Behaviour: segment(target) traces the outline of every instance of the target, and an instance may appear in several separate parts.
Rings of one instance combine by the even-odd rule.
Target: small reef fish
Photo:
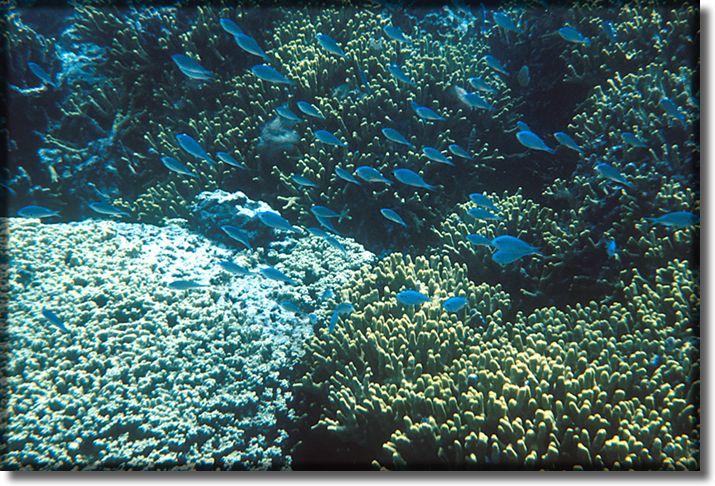
[[[260,273],[265,277],[269,279],[287,283],[291,285],[297,285],[297,282],[286,275],[282,272],[272,267],[267,267],[260,270]]]
[[[335,238],[331,235],[324,231],[319,228],[311,227],[306,228],[309,233],[315,236],[322,238],[330,245],[339,250],[344,254],[347,255],[347,251],[343,245]]]
[[[162,156],[161,159],[162,164],[168,169],[174,172],[194,178],[198,178],[198,176],[193,172],[185,165],[178,160],[172,157],[168,156]]]
[[[387,127],[381,129],[382,134],[389,140],[393,142],[407,146],[411,148],[416,147],[404,137],[401,133],[396,130],[392,128]]]
[[[320,216],[316,216],[314,215],[316,219],[322,227],[336,234],[340,234],[339,233],[334,227],[332,223],[329,218],[324,218]]]
[[[667,97],[662,97],[659,103],[665,111],[667,115],[678,120],[684,128],[686,125],[685,116],[681,111],[679,107],[671,100]]]
[[[317,130],[313,132],[316,139],[317,140],[328,145],[343,147],[347,146],[347,143],[341,141],[333,134],[325,130]]]
[[[400,292],[396,296],[396,300],[400,303],[406,305],[420,305],[432,301],[429,297],[415,290],[405,290]]]
[[[447,299],[442,305],[445,311],[449,313],[456,313],[463,309],[467,304],[468,302],[466,298],[458,296],[454,296]]]
[[[97,213],[112,216],[130,216],[127,212],[121,210],[107,203],[103,202],[93,202],[88,204],[91,209]]]
[[[388,71],[398,80],[402,82],[412,86],[416,86],[415,82],[404,72],[400,66],[395,63],[391,63],[387,65]]]
[[[262,223],[270,228],[288,231],[299,232],[293,225],[279,214],[275,212],[271,211],[264,211],[256,213],[256,215]]]
[[[378,183],[384,183],[389,185],[393,182],[386,178],[377,170],[372,167],[368,166],[361,166],[356,169],[357,176],[367,182]]]
[[[344,58],[346,57],[344,50],[338,45],[336,41],[329,36],[319,32],[316,36],[318,43],[326,50],[331,53]]]
[[[299,175],[292,175],[291,178],[292,181],[299,186],[304,187],[309,187],[314,188],[318,187],[318,184],[311,180],[303,176]]]
[[[492,254],[492,260],[496,263],[502,266],[512,263],[526,256],[525,254],[508,252],[504,250],[498,250]]]
[[[492,256],[492,260],[501,266],[509,264],[529,255],[541,255],[538,249],[528,244],[519,238],[507,235],[503,235],[492,239],[492,244],[497,250]]]
[[[567,134],[568,133],[562,132],[555,132],[554,136],[559,143],[564,146],[581,154],[585,154],[581,148],[574,139]]]
[[[24,218],[34,218],[41,219],[59,215],[59,211],[53,210],[40,206],[33,205],[29,205],[20,209],[17,214]]]
[[[516,26],[516,25],[512,19],[507,15],[501,12],[493,12],[493,18],[496,25],[504,29],[504,30],[518,33],[522,31]]]
[[[237,161],[233,156],[226,152],[217,152],[216,154],[219,160],[231,166],[246,170],[248,167],[243,163]]]
[[[491,201],[488,197],[481,193],[472,193],[468,195],[472,202],[478,206],[490,209],[494,211],[499,211],[498,207]]]
[[[399,27],[388,25],[383,27],[384,32],[389,38],[395,40],[399,42],[405,42],[409,44],[410,40]]]
[[[298,306],[292,302],[288,301],[283,301],[279,303],[279,305],[283,310],[296,314],[301,314],[302,312]]]
[[[504,67],[500,61],[492,55],[488,54],[483,58],[488,67],[496,71],[505,75],[508,75],[509,73]]]
[[[293,112],[290,109],[286,103],[282,105],[278,106],[275,110],[278,115],[286,119],[297,123],[303,120]]]
[[[495,93],[496,89],[491,86],[485,81],[479,77],[472,77],[467,79],[468,83],[476,90],[485,92],[490,93]]]
[[[458,157],[463,158],[467,160],[473,160],[474,157],[466,150],[461,147],[457,144],[450,144],[448,147],[449,151],[454,155]]]
[[[60,329],[63,333],[68,333],[69,331],[60,318],[53,311],[46,308],[43,308],[41,312],[44,317],[51,323]]]
[[[564,26],[557,31],[560,37],[568,42],[582,44],[589,47],[591,43],[590,39],[584,36],[576,29],[572,27],[568,26]]]
[[[245,34],[237,24],[233,21],[229,19],[225,18],[220,18],[219,23],[223,30],[232,35],[243,35]]]
[[[354,306],[349,303],[342,303],[337,305],[333,312],[329,323],[328,332],[332,333],[335,328],[339,315],[348,315],[354,311]]]
[[[411,104],[412,108],[419,117],[425,120],[432,121],[442,121],[446,119],[431,109],[427,107],[419,105],[413,101]]]
[[[298,101],[296,104],[299,110],[305,114],[309,116],[317,118],[325,121],[325,117],[322,113],[317,107],[310,103],[305,101]]]
[[[606,251],[609,257],[614,257],[617,253],[617,245],[615,239],[611,239],[606,242]]]
[[[644,218],[652,225],[660,225],[677,228],[683,228],[699,224],[699,216],[691,212],[684,212],[672,212],[661,216],[657,218]]]
[[[31,72],[39,79],[45,84],[49,85],[53,87],[56,87],[55,83],[53,82],[51,77],[42,67],[37,64],[33,62],[28,62],[27,65]]]
[[[331,288],[326,288],[321,295],[319,299],[323,301],[331,299],[335,296],[335,294]]]
[[[310,211],[313,215],[317,217],[328,218],[343,218],[344,214],[342,215],[338,213],[331,209],[324,206],[311,206]]]
[[[361,185],[359,181],[347,170],[343,168],[339,167],[336,167],[335,170],[336,175],[340,178],[348,182],[353,183],[357,185]]]
[[[372,94],[372,91],[369,85],[369,81],[367,75],[367,74],[363,69],[358,67],[357,70],[359,80],[365,88],[365,89],[368,94]]]
[[[468,234],[467,239],[470,243],[476,246],[489,246],[489,247],[493,246],[491,240],[483,235],[475,234]]]
[[[423,154],[429,159],[436,162],[452,166],[455,164],[441,152],[433,147],[429,147],[425,146],[422,150]]]
[[[309,322],[314,325],[315,324],[318,322],[318,318],[316,314],[312,313],[311,312],[308,316]]]
[[[221,226],[222,231],[228,235],[231,238],[245,245],[248,249],[252,249],[248,233],[239,228],[235,226],[228,225]]]
[[[633,187],[631,183],[627,181],[627,180],[618,169],[608,164],[604,163],[600,163],[595,166],[595,170],[602,176],[614,182],[621,184],[630,188]]]
[[[207,287],[209,286],[206,284],[202,284],[192,280],[174,280],[168,284],[169,287],[176,290],[188,290]]]
[[[530,71],[528,65],[523,65],[519,70],[517,74],[517,80],[520,86],[526,88],[530,83]]]
[[[516,134],[516,136],[519,142],[524,146],[531,149],[535,150],[544,151],[554,155],[555,150],[547,146],[545,142],[537,135],[530,131],[521,131]]]
[[[415,172],[409,169],[403,168],[399,168],[392,171],[395,178],[400,182],[407,185],[420,188],[423,188],[429,191],[433,191],[435,187],[425,182],[421,176]]]
[[[466,212],[471,216],[476,219],[485,220],[495,220],[493,221],[503,220],[503,217],[495,214],[483,208],[479,207],[471,208]]]
[[[176,139],[182,149],[188,153],[200,159],[206,160],[208,162],[212,165],[216,165],[216,163],[208,154],[198,142],[192,137],[184,133],[176,134]]]
[[[621,135],[623,142],[634,147],[641,148],[647,148],[647,144],[642,140],[637,137],[631,132],[623,132]]]
[[[617,35],[614,27],[612,23],[612,22],[603,20],[602,24],[602,28],[604,32],[609,39],[609,40],[613,42],[617,41]]]
[[[198,62],[184,54],[172,54],[172,59],[177,66],[181,71],[184,74],[188,77],[193,79],[206,80],[210,79],[213,75],[213,73],[202,66]]]
[[[283,75],[274,68],[265,64],[259,64],[261,65],[256,65],[251,68],[251,72],[257,77],[262,80],[269,82],[281,84],[287,84],[291,85],[295,82],[290,80]]]
[[[463,88],[459,86],[455,86],[454,88],[458,98],[463,103],[471,109],[477,108],[487,110],[489,111],[494,110],[494,107],[481,96],[476,93],[472,93],[467,91]]]
[[[233,262],[226,260],[224,260],[217,263],[221,268],[230,273],[238,275],[247,275],[251,273],[248,269],[244,267]]]
[[[251,54],[255,55],[264,59],[268,59],[268,56],[258,44],[256,40],[252,37],[244,33],[240,34],[234,34],[234,38],[238,46],[245,51]]]
[[[387,219],[391,221],[401,225],[407,228],[407,225],[403,219],[393,210],[388,208],[383,208],[379,210],[383,216]]]

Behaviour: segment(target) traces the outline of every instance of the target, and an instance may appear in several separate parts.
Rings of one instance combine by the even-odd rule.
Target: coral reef
[[[357,307],[349,318],[342,318],[334,333],[320,332],[312,339],[304,356],[305,376],[295,389],[311,450],[297,444],[294,466],[310,467],[312,461],[335,466],[405,468],[523,468],[624,469],[639,468],[698,469],[699,459],[696,406],[699,392],[699,363],[696,325],[699,306],[697,286],[687,262],[675,261],[658,270],[655,280],[648,282],[635,272],[625,290],[625,303],[576,305],[563,311],[545,307],[527,315],[519,312],[512,323],[503,320],[503,311],[509,309],[509,297],[498,287],[470,284],[464,266],[434,257],[429,260],[391,255],[343,291],[342,297]],[[431,301],[418,308],[408,308],[396,302],[395,292],[413,287],[433,297]],[[439,304],[452,293],[469,297],[466,317],[447,313]],[[324,448],[332,452],[330,456],[320,455]]]

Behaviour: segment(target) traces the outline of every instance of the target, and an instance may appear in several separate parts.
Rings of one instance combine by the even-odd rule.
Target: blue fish
[[[661,365],[664,361],[663,357],[659,355],[655,355],[650,361],[649,364],[653,367],[657,367]]]
[[[526,88],[530,83],[530,71],[528,65],[523,65],[519,70],[517,74],[517,80],[520,86]]]
[[[609,257],[614,257],[617,253],[617,245],[615,239],[611,239],[606,242],[606,250]]]
[[[289,221],[288,221],[279,214],[275,212],[271,211],[262,211],[255,214],[262,223],[270,228],[282,230],[286,231],[299,232],[295,227],[291,225]]]
[[[332,333],[335,328],[339,315],[348,315],[354,311],[354,306],[349,303],[342,303],[337,305],[332,314],[331,317],[328,329],[328,333]]]
[[[337,167],[336,166],[335,171],[336,175],[340,178],[348,182],[353,183],[359,186],[360,182],[347,170],[343,168]]]
[[[174,172],[194,178],[198,178],[198,176],[193,172],[185,165],[178,160],[172,157],[168,156],[162,156],[160,160],[165,167],[170,170]]]
[[[238,46],[245,51],[249,53],[268,60],[268,57],[261,47],[258,44],[256,40],[252,37],[246,34],[235,34],[234,38]]]
[[[318,322],[318,318],[316,314],[312,313],[311,312],[308,316],[309,322],[314,325],[315,324]]]
[[[456,313],[463,309],[467,304],[468,302],[466,298],[458,296],[453,296],[455,297],[448,298],[442,305],[445,311],[449,313]]]
[[[493,220],[497,221],[499,220],[503,220],[503,217],[495,214],[483,208],[479,207],[471,208],[467,211],[468,214],[476,219],[485,220]]]
[[[291,285],[297,285],[297,282],[286,275],[282,272],[272,267],[267,267],[260,270],[260,273],[265,277],[269,279],[287,283]]]
[[[557,30],[559,35],[565,40],[569,42],[574,43],[582,44],[586,46],[590,46],[591,41],[578,31],[574,28],[569,26],[565,26]]]
[[[483,97],[476,93],[467,92],[465,89],[459,86],[455,86],[454,88],[459,100],[471,109],[477,108],[482,109],[489,111],[494,110],[494,107],[487,101]]]
[[[372,90],[369,86],[369,81],[367,75],[367,73],[362,69],[358,67],[357,70],[359,79],[365,88],[365,89],[368,94],[372,94]]]
[[[406,290],[399,292],[396,296],[397,301],[402,304],[407,305],[420,305],[432,301],[429,297],[415,290]]]
[[[411,102],[411,107],[420,118],[430,121],[441,121],[446,119],[431,109],[427,107],[421,106],[414,102]]]
[[[433,147],[429,147],[425,146],[422,150],[423,154],[429,159],[436,162],[452,166],[455,164],[441,152]]]
[[[174,280],[168,284],[169,288],[177,290],[188,290],[207,287],[209,286],[206,284],[202,284],[192,280]]]
[[[468,195],[472,202],[478,206],[490,209],[494,211],[499,211],[499,208],[485,195],[481,193],[472,193]]]
[[[335,296],[335,294],[331,288],[326,288],[322,293],[319,299],[323,301],[331,299]]]
[[[204,159],[212,165],[215,165],[216,163],[196,140],[187,134],[182,133],[175,136],[181,148],[188,153],[200,159]]]
[[[476,246],[489,246],[489,247],[493,246],[491,240],[483,235],[475,234],[468,234],[467,239],[470,243]]]
[[[409,43],[410,40],[399,27],[389,25],[383,27],[384,31],[388,37],[399,42],[405,42]]]
[[[18,211],[18,216],[25,218],[32,218],[41,219],[59,215],[59,211],[53,210],[40,206],[33,205],[29,205],[22,208]]]
[[[325,121],[325,117],[322,113],[317,107],[312,104],[305,101],[298,101],[296,104],[301,112],[309,116],[317,118]]]
[[[319,228],[310,227],[307,228],[308,232],[315,236],[322,238],[330,245],[339,250],[344,254],[347,255],[347,251],[345,248],[336,238],[324,231]]]
[[[555,150],[547,146],[545,142],[537,135],[530,131],[521,131],[516,134],[517,139],[522,145],[526,147],[534,150],[545,151],[551,154],[555,154]]]
[[[316,36],[318,43],[327,51],[340,57],[346,57],[346,55],[342,48],[338,45],[336,41],[326,34],[318,33]]]
[[[684,228],[698,224],[700,219],[698,215],[690,212],[672,212],[661,216],[657,218],[644,218],[652,225],[660,225],[677,228]]]
[[[504,250],[498,250],[492,254],[492,260],[501,266],[504,266],[514,262],[528,255],[520,253],[509,252]]]
[[[321,216],[314,215],[316,219],[322,227],[336,234],[340,234],[339,233],[334,227],[332,223],[329,218],[325,218]]]
[[[623,142],[634,147],[641,148],[647,148],[647,144],[642,140],[637,137],[631,132],[623,132],[621,135]]]
[[[507,31],[510,31],[518,33],[522,31],[516,26],[516,25],[512,19],[507,15],[501,12],[494,12],[493,17],[495,24],[500,27]]]
[[[530,127],[525,122],[521,121],[517,121],[516,124],[517,127],[519,131],[531,131]]]
[[[394,142],[400,144],[413,148],[416,147],[412,143],[407,140],[401,133],[396,130],[392,128],[387,127],[381,129],[382,134],[389,140]]]
[[[206,80],[210,79],[213,75],[213,73],[202,66],[198,62],[184,54],[175,54],[171,56],[173,61],[182,72],[186,76],[193,79]]]
[[[287,104],[279,105],[275,110],[278,114],[278,115],[286,119],[297,123],[303,120],[293,112],[290,109]]]
[[[413,80],[404,72],[400,66],[395,63],[391,63],[387,65],[388,71],[398,80],[402,82],[412,86],[416,86]]]
[[[615,29],[613,25],[610,21],[605,21],[605,19],[602,23],[602,27],[604,32],[609,39],[609,40],[613,42],[617,41],[617,35]]]
[[[516,237],[505,235],[492,238],[492,246],[499,250],[512,254],[520,254],[523,256],[533,254],[542,255],[537,248]]]
[[[249,168],[243,163],[237,161],[233,156],[226,152],[217,152],[216,154],[219,160],[227,164],[244,170]]]
[[[414,187],[423,188],[429,191],[433,191],[435,187],[425,182],[421,176],[415,172],[409,169],[403,168],[400,168],[393,170],[393,174],[396,179],[404,184],[409,185]]]
[[[60,318],[53,311],[46,308],[43,308],[41,312],[46,319],[51,323],[60,329],[63,333],[68,333],[69,331]]]
[[[483,58],[488,67],[492,69],[505,75],[509,74],[507,70],[503,66],[499,60],[493,56],[487,53]]]
[[[347,146],[347,143],[341,141],[333,134],[325,130],[317,130],[313,132],[316,139],[319,141],[328,145],[343,147]]]
[[[45,84],[49,85],[53,87],[56,87],[55,83],[53,82],[51,77],[42,67],[37,64],[33,62],[28,62],[27,65],[31,72]]]
[[[248,249],[252,249],[252,245],[250,243],[250,238],[248,234],[244,231],[236,226],[228,225],[221,226],[222,231],[228,235],[231,238],[245,245]]]
[[[97,213],[112,216],[130,216],[127,212],[121,210],[105,202],[94,202],[87,204],[91,209]]]
[[[299,175],[292,175],[291,180],[296,184],[302,187],[309,187],[313,188],[318,187],[318,184],[311,180],[303,176]]]
[[[614,182],[621,184],[630,188],[632,188],[632,185],[617,169],[610,165],[605,163],[600,163],[595,166],[595,170],[602,176]]]
[[[221,268],[230,273],[238,275],[247,275],[251,273],[248,269],[233,262],[227,260],[224,260],[217,263]]]
[[[585,154],[583,151],[574,139],[564,132],[555,132],[554,136],[559,143],[564,146],[581,154]]]
[[[288,312],[296,314],[301,314],[302,312],[298,306],[292,302],[288,301],[283,301],[279,303],[279,305],[282,309]]]
[[[331,209],[324,206],[311,206],[310,211],[313,215],[317,217],[328,218],[343,218],[344,214],[342,215],[338,213]]]
[[[678,120],[684,128],[686,125],[686,121],[684,115],[678,106],[668,97],[664,97],[660,99],[660,104],[665,111],[667,115]]]
[[[404,221],[394,210],[387,208],[383,208],[379,210],[383,216],[387,219],[391,221],[401,225],[407,228],[407,224]]]
[[[261,65],[256,65],[251,68],[251,72],[257,77],[262,80],[269,82],[281,84],[287,84],[291,85],[295,82],[290,80],[283,75],[274,68],[265,64],[259,64]]]
[[[245,34],[237,24],[233,21],[229,19],[225,18],[220,18],[219,21],[220,25],[223,29],[223,30],[232,35],[243,35]]]
[[[495,94],[496,90],[480,77],[472,77],[467,80],[472,87],[476,90]]]
[[[469,160],[473,160],[474,157],[466,150],[461,147],[457,144],[450,144],[448,147],[449,151],[455,156]]]
[[[367,182],[378,183],[384,183],[389,185],[393,182],[386,178],[377,170],[372,167],[366,166],[361,166],[356,169],[357,176]]]

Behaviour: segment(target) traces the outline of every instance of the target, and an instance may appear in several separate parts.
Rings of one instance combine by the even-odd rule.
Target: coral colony
[[[12,470],[129,469],[646,469],[696,470],[700,469],[699,116],[698,7],[689,2],[550,3],[519,0],[500,3],[458,2],[411,7],[388,3],[258,6],[211,1],[201,6],[92,6],[79,3],[63,9],[7,7],[7,164],[0,173],[5,215],[0,226],[4,322],[0,466]]]

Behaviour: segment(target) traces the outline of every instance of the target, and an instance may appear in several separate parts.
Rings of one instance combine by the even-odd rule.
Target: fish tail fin
[[[343,219],[347,216],[349,211],[348,208],[345,208],[344,210],[339,213],[338,222],[339,223],[341,223]]]

